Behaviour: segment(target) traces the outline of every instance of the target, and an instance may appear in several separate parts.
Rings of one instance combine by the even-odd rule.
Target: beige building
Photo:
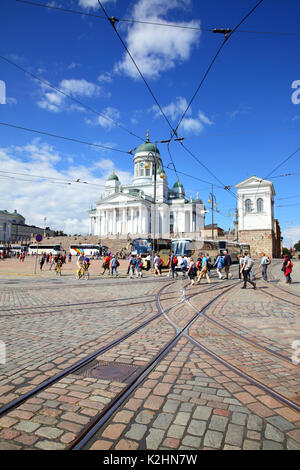
[[[239,243],[245,243],[250,245],[251,253],[251,257],[260,257],[262,252],[271,257],[281,257],[281,251],[280,229],[278,221],[274,217],[274,202],[275,190],[272,182],[267,180],[261,179],[255,176],[252,176],[236,185],[238,201],[238,239]]]

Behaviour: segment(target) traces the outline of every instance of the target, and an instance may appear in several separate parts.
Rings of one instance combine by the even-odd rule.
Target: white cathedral
[[[148,132],[146,142],[137,148],[133,159],[134,165],[134,178],[131,185],[122,185],[114,171],[105,183],[105,197],[100,199],[94,209],[89,210],[90,220],[89,234],[101,237],[134,238],[140,236],[145,237],[152,236],[169,238],[170,235],[185,236],[198,234],[204,226],[205,213],[203,204],[198,195],[195,200],[187,200],[182,183],[177,180],[171,190],[168,186],[166,175],[163,169],[162,157],[157,146],[149,141]],[[156,192],[156,202],[154,200]]]

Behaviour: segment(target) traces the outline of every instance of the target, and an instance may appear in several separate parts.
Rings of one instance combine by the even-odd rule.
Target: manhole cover
[[[105,362],[94,361],[90,365],[78,370],[75,375],[80,375],[86,377],[99,379],[113,381],[123,382],[130,377],[133,373],[137,371],[138,367],[126,364]]]

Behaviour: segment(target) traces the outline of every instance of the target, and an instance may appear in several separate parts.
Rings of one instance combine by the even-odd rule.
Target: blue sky
[[[300,78],[299,54],[300,34],[299,28],[300,6],[298,0],[265,0],[241,26],[241,30],[297,33],[297,36],[237,32],[228,40],[199,91],[179,131],[186,146],[210,169],[210,174],[176,143],[172,142],[170,149],[177,170],[206,181],[202,182],[180,175],[188,197],[197,195],[206,203],[213,184],[220,213],[214,219],[226,230],[232,223],[236,200],[234,196],[220,188],[212,173],[226,185],[234,185],[252,175],[264,178],[299,147],[300,105],[292,103],[292,83]],[[126,55],[123,47],[107,20],[56,11],[11,0],[2,0],[1,55],[104,115],[113,119],[141,138],[145,138],[149,128],[151,141],[169,139],[170,128],[155,106],[155,102]],[[26,217],[26,222],[40,225],[47,216],[47,225],[71,233],[88,232],[87,209],[98,201],[106,179],[114,168],[122,183],[130,183],[132,172],[132,159],[129,155],[70,142],[0,126],[0,159],[2,170],[29,175],[0,174],[1,208],[12,211],[16,209]],[[171,123],[175,127],[221,43],[224,36],[204,31],[120,22],[117,27]],[[4,60],[0,58],[0,78],[6,85],[6,104],[0,104],[0,121],[128,151],[140,145],[141,140],[42,84]],[[212,0],[208,2],[200,0],[106,0],[103,4],[110,16],[207,28],[234,28],[257,2],[252,0]],[[300,204],[299,178],[300,174],[299,152],[268,178],[274,182],[276,197],[276,214],[287,244],[300,238],[299,206],[291,204]],[[48,3],[53,6],[74,9],[104,16],[96,0],[56,0]],[[158,144],[165,167],[171,162],[165,144]],[[175,172],[167,169],[168,182],[171,187],[176,180]],[[68,184],[60,180],[74,181],[79,178],[90,185]],[[43,180],[28,175],[49,176],[57,180]],[[299,173],[291,176],[271,178],[288,173]],[[208,213],[206,223],[212,222]]]

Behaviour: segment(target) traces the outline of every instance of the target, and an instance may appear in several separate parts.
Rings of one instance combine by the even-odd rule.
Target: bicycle
[[[80,269],[76,270],[76,274],[75,276],[77,280],[84,278],[85,280],[89,280],[89,272],[88,270],[89,266],[86,262]]]

